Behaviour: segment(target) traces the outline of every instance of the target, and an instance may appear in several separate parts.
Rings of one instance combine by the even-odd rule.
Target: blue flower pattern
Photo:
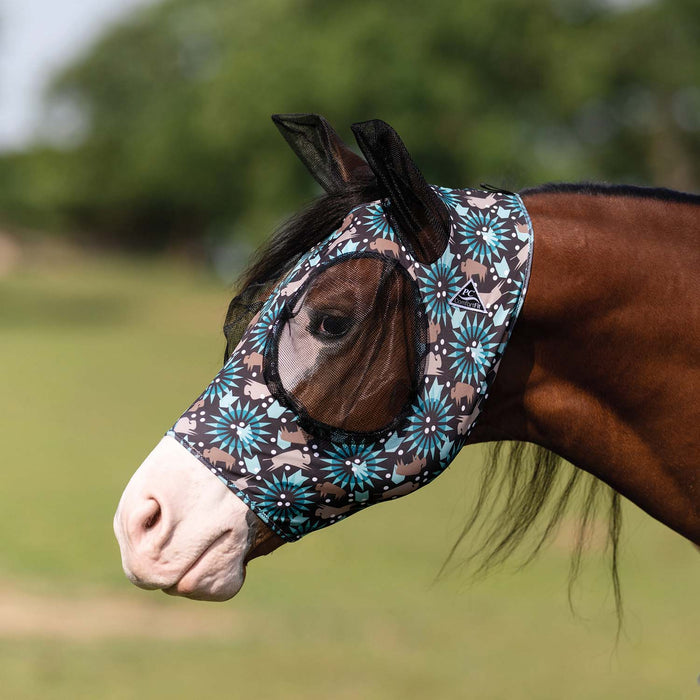
[[[452,351],[448,354],[455,375],[463,378],[466,383],[476,385],[485,377],[489,367],[492,365],[498,346],[495,333],[485,317],[465,319],[464,324],[455,331],[454,339],[450,344]]]
[[[436,391],[426,396],[422,396],[417,399],[415,412],[409,417],[406,432],[412,447],[417,453],[426,454],[433,454],[440,451],[440,447],[444,444],[448,437],[450,418],[450,407],[442,398],[440,392]],[[436,383],[435,388],[441,389],[440,385]]]
[[[211,443],[226,452],[233,455],[250,456],[263,445],[267,438],[267,420],[261,416],[258,410],[250,404],[220,409],[219,414],[212,415],[205,425],[211,429],[206,434],[211,437]]]
[[[303,484],[284,474],[278,475],[272,474],[270,479],[263,482],[259,488],[261,505],[270,518],[278,520],[283,518],[292,521],[302,519],[305,512],[312,504],[312,497]]]
[[[505,243],[508,238],[508,230],[503,224],[499,217],[482,211],[476,211],[459,225],[464,238],[466,251],[475,259],[482,263],[491,263],[496,256],[500,256],[506,249]]]
[[[383,238],[394,239],[394,234],[383,209],[380,203],[375,203],[367,208],[367,212],[364,216],[363,219],[369,230],[370,235],[374,238]]]
[[[244,369],[241,365],[241,359],[239,355],[233,354],[229,359],[224,367],[215,378],[208,386],[202,394],[202,398],[212,401],[220,401],[224,396],[237,389],[245,379],[245,373]]]
[[[331,480],[341,488],[350,491],[362,491],[372,487],[380,479],[384,469],[378,456],[371,446],[352,444],[337,444],[329,451],[326,457],[326,463],[321,467],[321,471],[327,479]]]

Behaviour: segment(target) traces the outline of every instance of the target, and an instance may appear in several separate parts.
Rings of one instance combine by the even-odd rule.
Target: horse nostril
[[[152,508],[144,520],[143,525],[144,530],[149,530],[157,525],[161,518],[162,511],[159,503],[154,499],[150,499],[152,503]]]

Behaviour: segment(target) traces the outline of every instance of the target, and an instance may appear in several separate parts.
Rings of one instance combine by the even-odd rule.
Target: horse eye
[[[315,336],[321,339],[328,340],[333,340],[341,338],[349,331],[352,325],[352,319],[348,317],[333,315],[324,313],[320,313],[312,319],[308,330]]]

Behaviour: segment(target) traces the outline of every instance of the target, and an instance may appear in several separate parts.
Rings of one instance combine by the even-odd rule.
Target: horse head
[[[528,278],[531,237],[529,221],[519,196],[507,192],[449,189],[428,185],[393,128],[377,120],[352,126],[364,159],[349,149],[321,116],[289,115],[272,118],[286,139],[328,195],[317,219],[305,223],[315,229],[313,245],[288,240],[289,258],[272,279],[253,280],[264,296],[239,338],[229,335],[228,356],[222,369],[177,421],[133,476],[123,494],[114,520],[125,572],[136,585],[200,599],[223,600],[235,595],[242,585],[248,560],[375,504],[411,493],[440,475],[468,439],[523,300]],[[375,195],[347,209],[348,192],[374,191]]]

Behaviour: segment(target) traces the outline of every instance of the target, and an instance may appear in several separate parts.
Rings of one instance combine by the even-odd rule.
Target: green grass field
[[[689,543],[630,506],[626,508],[621,567],[627,622],[617,646],[611,586],[600,552],[590,552],[577,592],[577,617],[568,610],[566,587],[569,546],[565,531],[533,564],[521,571],[506,568],[475,584],[458,573],[434,583],[435,576],[467,512],[481,451],[467,449],[440,480],[413,496],[374,508],[252,563],[241,595],[226,604],[196,603],[137,590],[123,576],[110,522],[122,488],[142,459],[218,369],[223,349],[219,330],[228,299],[226,289],[201,274],[177,265],[74,257],[25,264],[0,281],[0,343],[3,453],[0,498],[0,692],[2,698],[389,698],[700,699],[700,557]]]

